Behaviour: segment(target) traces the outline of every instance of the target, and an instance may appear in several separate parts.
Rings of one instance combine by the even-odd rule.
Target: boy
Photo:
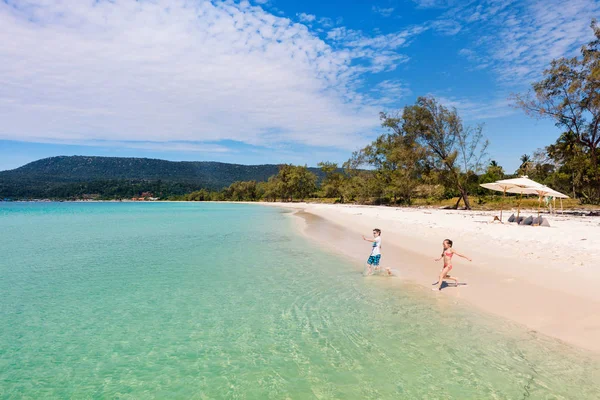
[[[369,239],[362,235],[364,241],[372,242],[372,250],[370,255],[367,261],[368,268],[367,275],[371,275],[373,271],[373,266],[377,270],[379,270],[379,266],[381,255],[381,230],[376,228],[372,230],[374,239]],[[391,275],[391,270],[388,268],[386,268],[388,275]]]

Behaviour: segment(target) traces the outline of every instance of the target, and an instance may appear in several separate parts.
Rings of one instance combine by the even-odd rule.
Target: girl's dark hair
[[[377,228],[374,228],[373,231],[379,233],[377,234],[381,234],[381,230]]]
[[[453,244],[452,240],[448,239],[443,240],[446,242],[448,242],[448,243],[451,248]]]

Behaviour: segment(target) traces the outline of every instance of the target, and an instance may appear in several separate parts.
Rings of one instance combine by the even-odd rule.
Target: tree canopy
[[[435,173],[439,182],[448,186],[452,186],[459,192],[459,198],[455,206],[457,208],[462,198],[467,209],[471,208],[468,195],[470,182],[482,168],[482,161],[485,156],[488,145],[488,141],[484,138],[482,126],[464,126],[462,121],[456,109],[446,107],[431,97],[419,97],[414,105],[405,107],[401,119],[387,120],[383,123],[391,125],[398,131],[403,131],[405,136],[417,146],[416,156],[424,158],[418,161],[429,170]]]

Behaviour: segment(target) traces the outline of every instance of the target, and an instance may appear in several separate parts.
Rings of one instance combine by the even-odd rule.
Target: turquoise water
[[[600,360],[523,328],[479,313],[406,284],[398,288],[385,278],[361,278],[360,267],[321,249],[295,232],[291,216],[274,209],[251,205],[180,203],[126,204],[98,203],[0,203],[0,398],[253,399],[598,399],[600,392]]]

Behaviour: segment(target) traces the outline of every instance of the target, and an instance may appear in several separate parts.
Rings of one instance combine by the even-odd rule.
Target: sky
[[[315,165],[320,161],[342,162],[384,132],[380,126],[379,111],[393,112],[414,103],[418,96],[432,95],[448,107],[455,107],[466,125],[483,124],[485,136],[490,140],[489,156],[511,173],[519,166],[519,157],[554,142],[560,133],[551,121],[533,119],[511,105],[510,94],[527,92],[553,58],[577,56],[582,45],[592,40],[591,18],[600,16],[600,0],[384,0],[370,1],[262,0],[240,1],[173,0],[0,0],[0,151],[0,170],[12,169],[40,158],[62,155],[92,155],[228,162],[245,164],[287,163]]]

